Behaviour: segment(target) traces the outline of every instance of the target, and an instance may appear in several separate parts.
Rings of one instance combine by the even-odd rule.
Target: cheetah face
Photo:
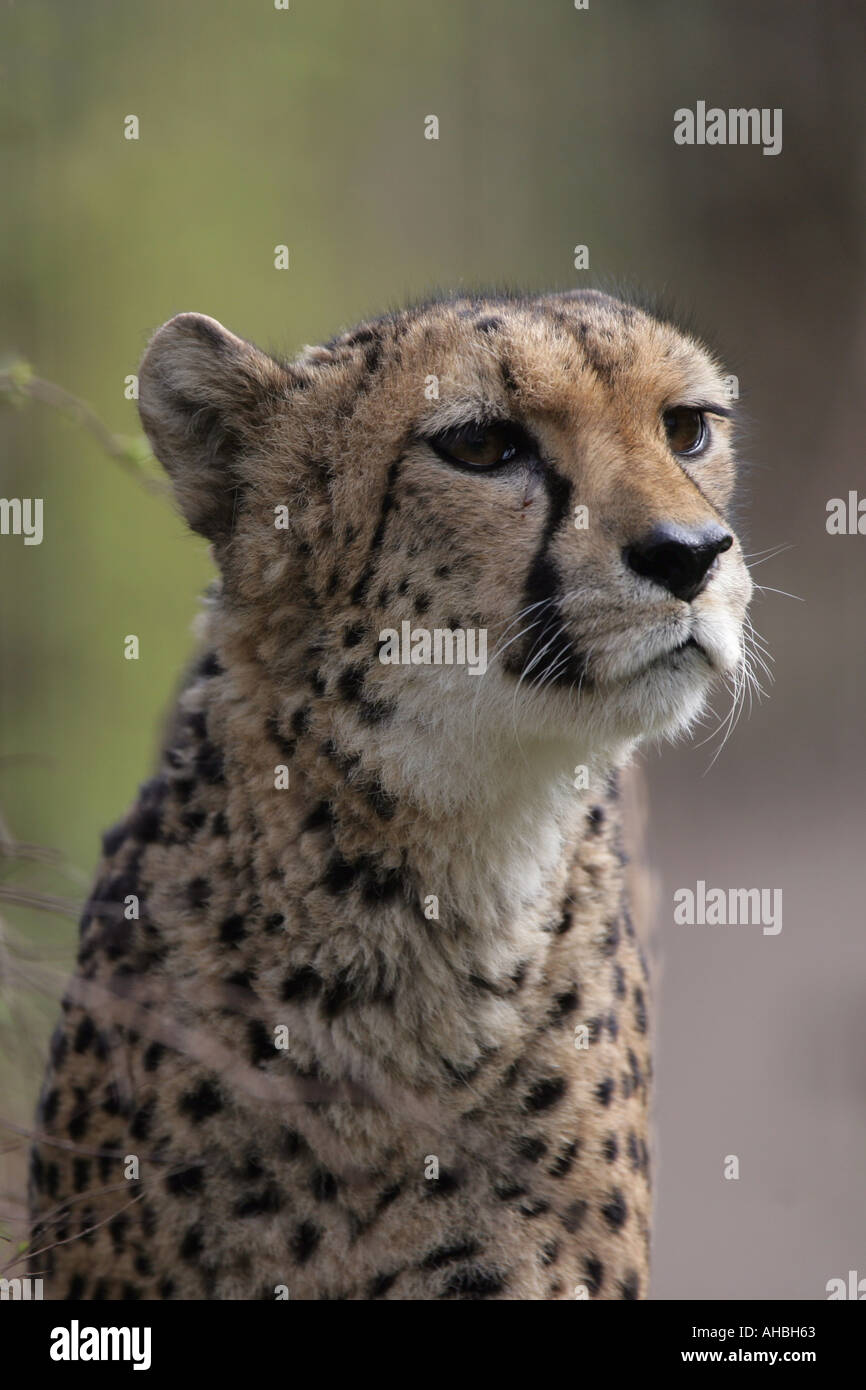
[[[421,730],[459,718],[508,738],[575,739],[608,748],[683,729],[699,714],[714,678],[738,674],[751,582],[727,514],[734,483],[731,412],[719,366],[699,343],[636,309],[592,291],[526,299],[452,300],[379,319],[283,365],[199,315],[180,315],[156,334],[141,369],[141,416],[191,525],[211,540],[224,577],[225,601],[260,631],[260,656],[276,682],[298,657],[299,643],[317,655],[324,695],[355,704],[362,720],[396,707]],[[484,674],[444,663],[382,661],[383,633],[404,634],[461,630],[487,642]]]

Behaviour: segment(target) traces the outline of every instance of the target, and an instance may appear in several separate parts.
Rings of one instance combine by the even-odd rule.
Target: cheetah
[[[283,363],[200,314],[180,313],[153,336],[140,369],[140,418],[190,529],[209,540],[219,574],[200,616],[200,647],[175,706],[158,766],[123,821],[107,833],[41,1095],[31,1164],[32,1264],[50,1297],[77,1299],[631,1300],[648,1297],[650,1033],[647,969],[629,912],[620,823],[619,775],[642,740],[684,734],[704,707],[713,682],[740,669],[751,581],[728,515],[735,478],[732,414],[719,364],[700,343],[661,318],[596,291],[445,297],[375,319]],[[490,639],[483,670],[458,661],[466,633]],[[430,633],[449,634],[453,659],[431,660]]]

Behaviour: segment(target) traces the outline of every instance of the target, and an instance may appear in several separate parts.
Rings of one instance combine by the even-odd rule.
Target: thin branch
[[[113,432],[86,402],[56,384],[35,375],[29,363],[19,358],[8,367],[0,368],[0,395],[6,395],[13,405],[32,400],[48,405],[64,413],[90,433],[104,451],[138,482],[152,494],[167,497],[169,490],[165,483],[147,473],[145,466],[153,456],[144,435],[127,436]]]

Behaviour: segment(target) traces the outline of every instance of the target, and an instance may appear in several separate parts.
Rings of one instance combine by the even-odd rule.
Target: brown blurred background
[[[659,293],[716,346],[741,383],[745,477],[741,527],[747,552],[790,547],[754,570],[756,582],[800,596],[758,593],[752,614],[776,661],[770,696],[743,719],[710,771],[718,740],[643,755],[651,791],[648,836],[656,881],[657,1187],[654,1295],[658,1298],[823,1298],[827,1279],[866,1269],[866,968],[863,818],[866,536],[828,536],[826,502],[866,485],[860,399],[866,334],[864,264],[863,6],[840,0],[593,0],[585,12],[565,0],[376,0],[291,0],[290,10],[218,0],[32,2],[6,5],[0,23],[3,76],[0,369],[17,359],[93,405],[112,431],[135,436],[138,418],[123,389],[153,328],[177,310],[198,309],[284,354],[431,288],[503,283],[534,289],[592,284]],[[17,1124],[28,1125],[55,1004],[40,989],[46,967],[61,977],[73,954],[73,921],[13,901],[33,891],[76,902],[97,857],[99,831],[118,817],[150,767],[160,720],[192,641],[189,628],[209,569],[205,548],[78,423],[8,388],[1,398],[2,496],[45,498],[44,544],[0,538],[0,591],[3,595],[0,808],[15,839],[63,852],[62,867],[25,859],[1,865],[5,948],[0,945],[0,1109]],[[784,929],[675,927],[672,893],[703,878],[710,886],[782,888]],[[783,109],[783,153],[767,158],[758,147],[676,147],[673,110],[696,104]],[[19,1242],[21,1151],[12,1138],[0,1161],[0,1236]],[[120,659],[126,633],[140,635],[141,660]],[[272,268],[276,244],[290,246],[290,270]],[[575,244],[589,245],[590,270],[573,269]],[[140,117],[140,140],[122,138],[126,115]],[[428,114],[440,118],[439,141],[423,138]],[[722,1177],[729,1154],[740,1158],[739,1181]]]

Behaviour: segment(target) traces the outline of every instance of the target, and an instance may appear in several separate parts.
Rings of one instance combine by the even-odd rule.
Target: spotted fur
[[[660,420],[671,405],[724,399],[718,365],[698,343],[638,310],[595,293],[447,300],[387,316],[281,364],[201,315],[181,314],[156,333],[141,367],[141,418],[191,527],[209,539],[221,574],[204,612],[202,650],[176,708],[158,769],[120,825],[108,832],[42,1094],[32,1165],[33,1265],[55,1298],[540,1299],[646,1297],[650,1208],[647,1110],[650,1065],[647,975],[625,899],[616,781],[640,738],[683,731],[701,708],[713,675],[737,667],[749,582],[737,542],[717,558],[703,592],[687,603],[628,568],[626,550],[658,523],[724,525],[734,477],[728,416],[714,417],[711,446],[698,463],[673,457]],[[492,659],[483,677],[454,666],[383,664],[380,634],[401,624],[486,630]],[[490,475],[454,465],[431,445],[444,431],[498,421],[519,424],[532,449]],[[577,505],[589,508],[586,529],[574,525]]]

